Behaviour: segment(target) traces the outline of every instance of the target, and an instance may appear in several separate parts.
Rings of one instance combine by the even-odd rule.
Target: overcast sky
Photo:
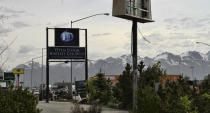
[[[45,48],[46,38],[46,27],[70,27],[70,21],[98,13],[112,13],[112,0],[0,0],[0,50],[2,51],[5,46],[15,39],[16,39],[12,46],[0,57],[1,64],[7,60],[7,64],[3,65],[5,69],[11,69],[18,64],[27,62],[33,58],[41,55],[41,48]],[[209,0],[152,0],[152,16],[154,21],[156,22],[144,24],[137,24],[144,37],[152,43],[149,43],[143,39],[139,32],[138,43],[138,55],[142,57],[146,56],[153,57],[163,52],[171,52],[175,54],[180,54],[187,51],[198,51],[205,53],[209,51],[210,47],[196,44],[195,41],[200,41],[210,43],[210,13]],[[130,54],[131,30],[132,21],[130,21],[110,16],[97,16],[73,24],[73,27],[80,28],[88,28],[88,42],[89,46],[88,50],[90,59],[96,60],[100,58],[113,57],[117,57],[126,54]],[[84,38],[81,32],[81,46],[84,45]],[[53,41],[53,32],[51,29],[50,33],[51,41]],[[41,61],[39,58],[37,61]]]

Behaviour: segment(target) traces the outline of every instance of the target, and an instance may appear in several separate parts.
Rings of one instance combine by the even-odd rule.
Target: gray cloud
[[[118,48],[115,46],[111,46],[113,47],[108,47],[107,50],[113,50]]]
[[[176,18],[166,18],[168,19],[164,19],[163,22],[170,24],[174,24],[177,20]]]
[[[0,27],[0,36],[7,36],[7,33],[14,31],[13,30],[9,28],[5,28],[1,26]]]
[[[208,17],[185,17],[179,18],[173,17],[175,18],[168,18],[163,20],[163,23],[166,24],[166,26],[165,24],[166,29],[171,30],[178,30],[182,29],[186,30],[193,29],[202,29],[207,26],[208,26],[209,21],[210,23],[210,18]]]
[[[28,27],[29,25],[25,23],[20,21],[15,21],[17,22],[13,22],[12,25],[17,28],[19,28]]]
[[[93,38],[94,37],[107,36],[112,34],[110,33],[103,33],[101,34],[92,34]]]
[[[2,21],[2,22],[6,19],[8,19],[8,16],[4,15],[5,14],[0,14],[0,21]]]
[[[22,54],[26,54],[31,52],[36,49],[32,46],[27,45],[23,45],[21,46],[20,47],[20,48],[18,52],[18,53]]]
[[[25,11],[21,10],[13,10],[13,9],[1,6],[0,7],[0,11],[6,13],[25,13]]]
[[[8,18],[7,19],[20,17],[21,15],[26,14],[26,12],[22,10],[17,10],[10,8],[2,6],[0,6],[0,14],[1,12],[3,16],[4,14],[4,17]],[[0,18],[1,18],[1,17],[0,16]]]

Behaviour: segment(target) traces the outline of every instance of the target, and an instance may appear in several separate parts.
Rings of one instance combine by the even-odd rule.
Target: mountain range
[[[142,61],[145,63],[146,67],[151,66],[155,63],[159,61],[160,61],[163,69],[166,69],[167,75],[182,74],[183,76],[187,76],[191,79],[195,79],[200,80],[210,73],[210,52],[209,52],[205,54],[195,51],[189,51],[179,55],[175,55],[169,52],[165,52],[158,55],[153,58],[147,57],[143,57],[145,58],[138,57],[138,62]],[[107,75],[120,75],[124,69],[126,63],[132,64],[132,56],[130,55],[123,55],[117,58],[109,57],[105,59],[101,59],[94,61],[90,60],[88,65],[89,67],[89,74],[88,72],[89,77],[93,76],[99,72],[101,71]],[[33,70],[31,68],[31,63],[27,64],[28,65],[21,64],[15,67],[25,67],[25,74],[21,76],[20,81],[23,81],[25,86],[30,86],[31,82],[31,73],[32,75],[32,81],[33,86],[37,86],[44,81],[45,83],[45,78],[46,78],[45,74],[46,70],[45,69],[45,64],[43,67],[43,77],[42,74],[42,65],[37,62],[33,62]],[[70,82],[71,80],[70,73],[70,63],[53,63],[55,64],[50,64],[50,83],[59,82]],[[85,76],[85,64],[80,62],[73,62],[72,70],[73,80],[71,81],[79,80],[84,80]]]

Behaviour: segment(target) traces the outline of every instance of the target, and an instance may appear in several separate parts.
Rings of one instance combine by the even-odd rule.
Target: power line
[[[5,48],[0,52],[0,56],[13,44],[16,40],[18,37],[17,37],[13,40],[12,41],[6,48]]]
[[[139,27],[137,28],[144,41],[149,42],[147,43],[152,43],[147,39],[146,39],[141,31],[140,31]]]

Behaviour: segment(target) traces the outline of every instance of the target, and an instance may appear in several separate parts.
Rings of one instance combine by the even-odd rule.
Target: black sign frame
[[[69,59],[72,61],[61,61],[61,59],[59,59],[59,61],[54,60],[56,59],[50,59],[49,54],[48,56],[49,50],[49,39],[48,34],[49,36],[48,31],[51,29],[53,29],[54,30],[58,28],[49,28],[47,26],[46,31],[46,103],[49,103],[49,62],[72,62],[70,63],[75,62],[80,62],[82,61],[75,61],[71,59],[75,59],[76,58]],[[85,63],[85,79],[87,82],[88,78],[88,50],[87,35],[87,29],[84,29],[74,28],[77,29],[85,31],[85,58],[82,57],[83,60],[84,58],[84,61],[81,62],[86,62]],[[69,29],[67,28],[61,28],[64,29]],[[75,46],[70,46],[73,47],[77,47]],[[59,46],[54,46],[57,47]],[[63,59],[66,60],[68,59]]]

